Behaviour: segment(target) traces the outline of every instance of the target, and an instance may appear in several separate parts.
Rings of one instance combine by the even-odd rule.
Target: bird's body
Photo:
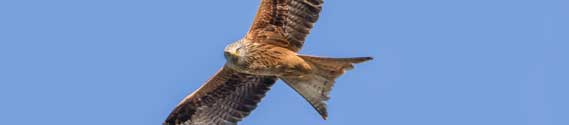
[[[226,66],[238,72],[250,74],[269,76],[284,76],[299,75],[308,73],[312,71],[310,65],[301,58],[297,56],[296,52],[277,46],[271,44],[263,43],[254,43],[250,41],[240,40],[227,46],[225,50],[224,54],[227,60]]]
[[[328,115],[325,102],[329,99],[329,94],[336,79],[348,70],[352,69],[354,64],[371,60],[371,57],[340,58],[321,57],[301,55],[297,53],[304,43],[306,37],[317,20],[323,4],[323,0],[261,0],[261,5],[251,28],[245,37],[227,46],[224,51],[227,62],[216,74],[197,90],[182,100],[167,118],[163,125],[235,125],[254,110],[271,86],[279,79],[283,81],[306,99],[325,120]]]

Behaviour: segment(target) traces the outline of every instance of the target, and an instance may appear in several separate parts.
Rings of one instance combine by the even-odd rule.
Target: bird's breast
[[[307,68],[298,68],[301,67],[305,67],[309,65],[296,55],[296,53],[285,48],[280,47],[269,44],[246,42],[245,47],[241,48],[237,55],[227,59],[227,66],[239,72],[250,74],[258,75],[277,76],[284,74],[289,74],[292,72],[306,72]]]

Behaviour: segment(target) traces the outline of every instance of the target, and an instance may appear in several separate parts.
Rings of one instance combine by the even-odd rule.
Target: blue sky
[[[360,65],[337,80],[329,105],[330,120],[324,121],[299,95],[280,81],[276,84],[254,112],[241,123],[247,125],[476,125],[569,125],[568,78],[569,16],[568,1],[556,0],[474,0],[466,1],[432,0],[328,0],[325,4],[323,13],[301,52],[305,54],[340,57],[363,56],[374,56],[375,60]],[[0,0],[0,125],[22,125],[42,123],[48,125],[158,125],[182,98],[196,89],[216,71],[224,62],[222,51],[225,45],[242,37],[249,27],[258,5],[258,0],[195,1],[103,0],[74,1],[70,0]]]

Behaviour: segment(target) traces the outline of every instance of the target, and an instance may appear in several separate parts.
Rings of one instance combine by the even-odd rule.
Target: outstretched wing
[[[292,50],[297,52],[303,45],[304,41],[314,24],[319,19],[319,14],[322,8],[323,0],[262,0],[261,4],[250,30],[245,38],[253,42],[266,42]]]
[[[263,98],[265,94],[275,82],[277,78],[266,76],[259,76],[240,73],[224,67],[219,71],[209,80],[196,91],[185,98],[180,103],[168,117],[164,123],[164,125],[234,125],[243,118],[247,116],[251,111],[255,109],[259,101]]]

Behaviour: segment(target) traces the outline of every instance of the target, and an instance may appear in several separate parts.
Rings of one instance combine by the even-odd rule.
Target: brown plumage
[[[227,68],[223,68],[219,71],[202,86],[196,91],[185,98],[182,101],[172,112],[165,121],[164,125],[223,125],[236,123],[249,114],[256,107],[258,102],[263,98],[265,94],[275,82],[277,78],[269,76],[258,76],[236,72]]]
[[[234,125],[248,115],[257,105],[277,79],[282,80],[307,100],[325,120],[328,115],[325,102],[329,99],[329,93],[337,78],[352,68],[354,64],[371,60],[371,57],[342,58],[336,58],[309,56],[297,54],[314,24],[318,19],[323,4],[323,0],[261,0],[261,4],[250,30],[244,38],[226,46],[224,53],[227,60],[225,66],[201,87],[181,101],[164,122],[165,125]]]
[[[245,39],[251,40],[253,42],[263,42],[268,43],[289,49],[296,52],[303,46],[305,38],[309,33],[314,24],[319,19],[319,14],[322,8],[323,2],[322,0],[262,0],[255,19]]]

